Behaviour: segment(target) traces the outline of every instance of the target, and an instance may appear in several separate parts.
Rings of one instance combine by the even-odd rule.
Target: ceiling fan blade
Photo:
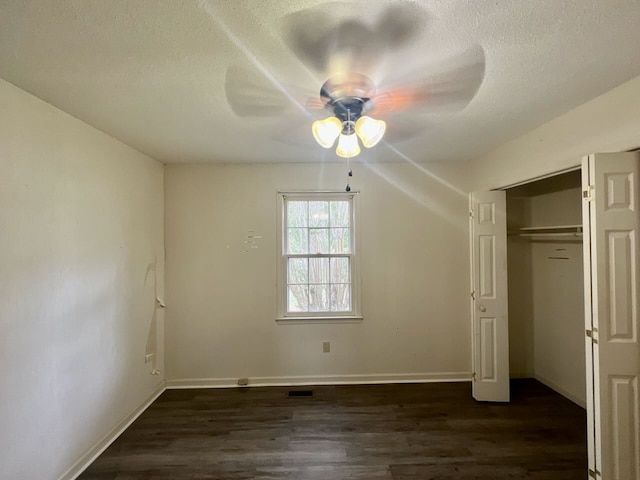
[[[309,97],[306,101],[305,105],[308,111],[312,112],[313,111],[325,110],[326,108],[326,104],[317,97]],[[326,113],[329,114],[329,112]]]
[[[251,69],[237,66],[232,66],[226,70],[224,88],[227,101],[232,111],[239,117],[272,117],[285,115],[295,111],[304,112],[323,107],[316,95],[314,96],[302,89],[281,83],[274,79],[271,83],[262,75]]]
[[[271,133],[270,138],[277,142],[285,145],[299,147],[305,149],[309,152],[316,152],[323,149],[319,147],[313,137],[311,127],[311,122],[299,122],[283,121],[271,128]]]
[[[387,7],[385,2],[333,2],[290,14],[286,17],[284,36],[286,42],[301,61],[327,77],[351,71],[367,74],[375,70],[381,57],[389,50],[400,48],[424,29],[428,14],[414,2],[404,2]]]
[[[384,49],[388,50],[400,48],[406,45],[421,32],[425,30],[429,22],[429,18],[426,11],[417,4],[412,2],[404,2],[387,7],[385,11],[380,15],[374,29],[375,40],[379,49]]]
[[[424,121],[424,117],[420,118],[411,115],[403,114],[401,115],[391,115],[386,123],[386,130],[383,138],[383,142],[393,145],[403,142],[422,135],[430,126]]]
[[[436,62],[433,66],[434,71],[437,67],[440,72],[433,72],[424,77],[424,69],[429,70],[429,66],[422,66],[422,79],[415,74],[406,76],[407,80],[397,84],[388,86],[385,90],[381,91],[371,99],[372,104],[371,111],[378,115],[420,108],[426,113],[432,113],[446,111],[453,112],[463,110],[476,95],[484,79],[485,71],[485,59],[484,50],[479,46],[475,46],[459,54],[444,61]]]

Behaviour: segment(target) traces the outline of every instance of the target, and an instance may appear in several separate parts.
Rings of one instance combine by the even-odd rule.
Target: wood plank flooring
[[[312,386],[313,397],[287,398],[288,388],[255,388],[188,390],[168,390],[78,478],[85,480],[219,479],[364,480],[483,479],[585,480],[586,476],[586,415],[583,409],[534,380],[512,382],[512,404],[481,404],[471,399],[470,383],[447,383],[363,386]]]

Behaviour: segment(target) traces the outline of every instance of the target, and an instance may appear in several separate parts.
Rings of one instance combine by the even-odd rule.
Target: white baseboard
[[[103,437],[93,446],[73,465],[58,479],[61,480],[74,480],[101,454],[153,403],[166,389],[164,381],[154,392],[129,414],[122,419],[112,430]]]
[[[248,386],[287,386],[310,385],[344,385],[367,384],[414,383],[447,382],[458,382],[471,381],[471,372],[445,372],[441,373],[390,374],[331,375],[301,376],[267,377],[250,377]],[[238,387],[237,378],[191,378],[189,379],[182,379],[166,380],[167,389],[208,388],[227,388]]]
[[[545,385],[568,399],[574,403],[586,409],[586,402],[578,397],[572,394],[566,390],[554,383],[538,375],[535,375],[534,378]]]

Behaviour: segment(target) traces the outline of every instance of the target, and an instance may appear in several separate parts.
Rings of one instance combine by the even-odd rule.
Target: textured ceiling
[[[0,7],[0,77],[163,162],[305,162],[341,160],[330,150],[321,149],[312,139],[309,126],[314,118],[305,111],[329,73],[304,55],[304,47],[313,54],[314,45],[292,44],[291,29],[330,36],[333,27],[356,25],[362,33],[359,38],[375,52],[375,68],[368,72],[378,86],[397,85],[451,69],[457,54],[479,44],[486,59],[484,78],[473,100],[461,110],[441,108],[429,104],[385,116],[389,126],[388,141],[362,153],[360,161],[406,161],[403,156],[418,162],[466,160],[485,152],[640,74],[640,2],[636,0],[457,0],[330,2],[318,0],[275,1],[245,0],[2,0]],[[406,13],[397,24],[385,31],[384,13],[394,6]]]

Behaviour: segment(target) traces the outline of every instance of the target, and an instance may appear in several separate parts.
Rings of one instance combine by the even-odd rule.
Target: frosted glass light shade
[[[381,120],[376,120],[368,116],[361,116],[357,121],[355,125],[355,131],[362,141],[363,145],[367,148],[370,148],[376,145],[382,138],[386,129],[386,123]]]
[[[325,148],[331,148],[335,142],[336,138],[338,137],[342,129],[342,123],[336,116],[331,116],[321,120],[315,121],[312,126],[312,132],[315,139],[319,145]]]
[[[348,135],[340,134],[336,151],[337,155],[344,158],[349,158],[357,156],[361,151],[358,143],[357,136],[353,134]]]

